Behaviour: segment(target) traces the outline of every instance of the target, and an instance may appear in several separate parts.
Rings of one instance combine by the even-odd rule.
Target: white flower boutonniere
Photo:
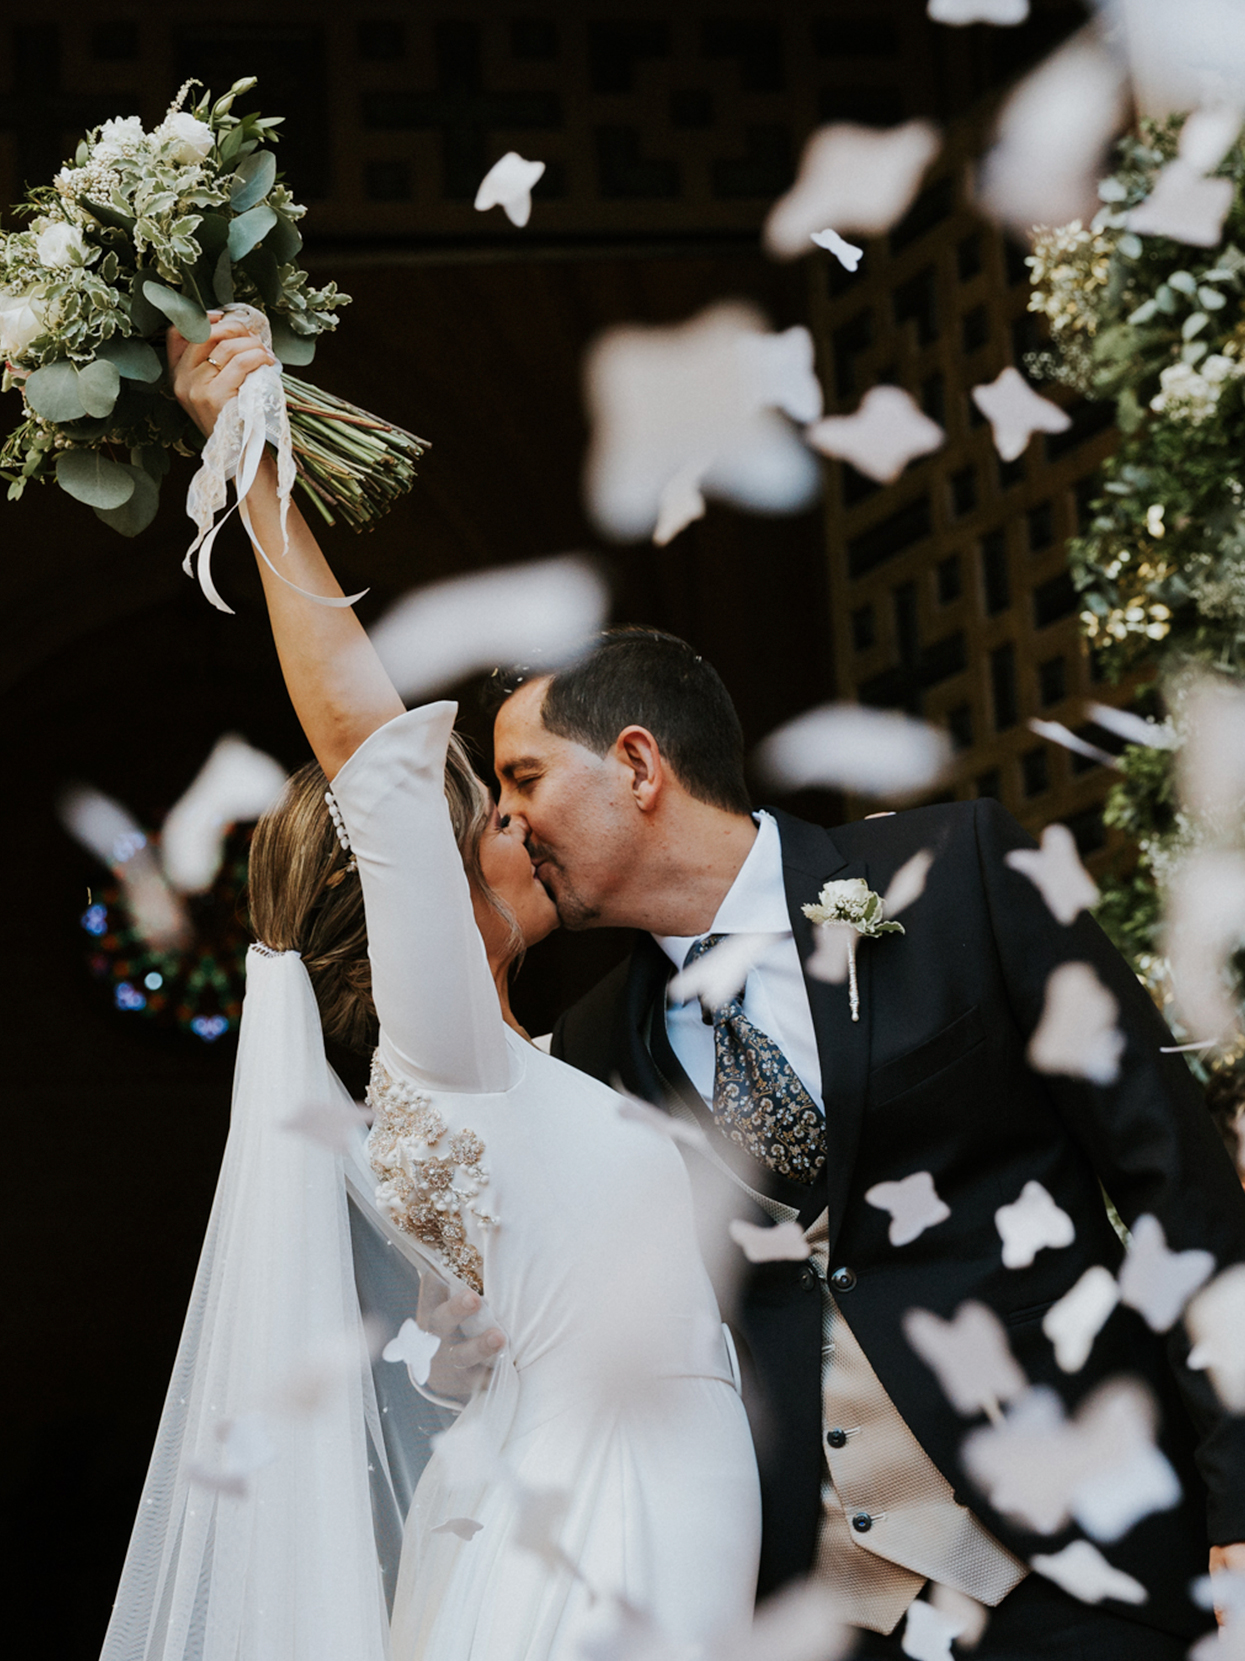
[[[802,906],[803,913],[816,925],[827,930],[844,931],[846,935],[846,969],[849,986],[851,1020],[859,1021],[859,999],[855,955],[857,936],[875,938],[888,933],[905,933],[903,925],[886,917],[883,898],[870,889],[862,877],[828,882],[822,888],[816,903]],[[823,969],[824,978],[842,980],[843,974],[829,967]]]

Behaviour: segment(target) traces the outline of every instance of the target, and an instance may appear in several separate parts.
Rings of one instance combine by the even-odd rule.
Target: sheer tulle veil
[[[388,1615],[407,1508],[433,1436],[450,1417],[412,1390],[403,1366],[371,1360],[368,1338],[384,1340],[415,1307],[420,1259],[377,1212],[350,1097],[326,1061],[316,1000],[300,956],[251,947],[228,1140],[193,1293],[101,1661],[389,1661]]]

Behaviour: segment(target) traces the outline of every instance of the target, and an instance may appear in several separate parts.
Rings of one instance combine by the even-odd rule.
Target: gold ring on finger
[[[209,355],[206,362],[219,371],[220,367],[221,367],[215,358]]]

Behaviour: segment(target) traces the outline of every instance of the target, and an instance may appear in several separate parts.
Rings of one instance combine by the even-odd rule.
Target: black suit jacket
[[[1161,1338],[1127,1308],[1111,1315],[1081,1373],[1061,1373],[1040,1319],[1092,1263],[1117,1269],[1123,1251],[1101,1200],[1104,1188],[1126,1223],[1147,1212],[1159,1217],[1171,1249],[1206,1248],[1221,1267],[1245,1260],[1245,1195],[1183,1059],[1159,1053],[1170,1034],[1128,967],[1088,916],[1061,927],[1030,880],[1004,864],[1007,850],[1034,844],[995,802],[980,800],[859,822],[832,833],[778,812],[788,910],[802,959],[813,951],[812,928],[801,912],[827,880],[860,876],[882,893],[897,869],[922,847],[936,855],[923,896],[903,914],[904,933],[859,942],[860,1022],[850,1021],[847,989],[805,977],[821,1063],[829,1149],[826,1173],[812,1190],[782,1184],[712,1133],[747,1182],[797,1204],[806,1223],[828,1205],[832,1266],[849,1270],[838,1304],[891,1398],[964,1504],[1021,1557],[1058,1550],[1077,1534],[1035,1535],[991,1509],[960,1465],[960,1448],[969,1429],[902,1335],[903,1312],[918,1306],[949,1318],[964,1299],[978,1298],[998,1313],[1030,1381],[1054,1387],[1070,1412],[1105,1379],[1128,1373],[1146,1381],[1159,1405],[1159,1442],[1184,1485],[1180,1506],[1145,1518],[1119,1542],[1099,1549],[1150,1589],[1146,1606],[1114,1606],[1141,1622],[1192,1635],[1208,1620],[1187,1596],[1191,1579],[1206,1572],[1207,1544],[1245,1540],[1245,1420],[1225,1413],[1203,1373],[1189,1371],[1183,1326]],[[821,1298],[808,1266],[781,1262],[753,1272],[734,1315],[761,1469],[764,1527],[762,1589],[770,1589],[811,1566],[821,1514]],[[676,1092],[711,1126],[705,1107],[670,1051],[662,1016],[670,963],[646,935],[623,965],[566,1013],[554,1031],[553,1053],[660,1105]],[[1047,976],[1062,961],[1086,961],[1117,997],[1126,1048],[1113,1086],[1034,1073],[1024,1050],[1042,1012]],[[1032,1180],[1039,1180],[1077,1225],[1071,1246],[1041,1251],[1028,1269],[1005,1269],[994,1214]],[[889,1216],[863,1200],[871,1185],[928,1169],[952,1215],[902,1249],[888,1242]],[[693,1183],[712,1180],[707,1163],[691,1155]]]

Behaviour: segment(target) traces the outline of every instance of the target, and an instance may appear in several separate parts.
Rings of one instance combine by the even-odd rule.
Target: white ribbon
[[[281,581],[316,603],[339,608],[353,606],[367,591],[344,597],[319,596],[292,583],[277,569],[254,533],[245,500],[257,475],[267,442],[271,442],[277,454],[278,494],[284,553],[288,553],[287,515],[296,473],[280,366],[266,365],[248,374],[237,395],[224,406],[204,447],[199,469],[190,483],[186,509],[199,531],[184,560],[184,571],[194,574],[194,555],[198,553],[197,576],[205,596],[218,610],[234,614],[216,590],[211,573],[211,554],[217,534],[235,508],[262,559]],[[272,337],[268,319],[258,308],[234,302],[223,308],[271,349]],[[228,480],[234,480],[235,504],[219,521],[215,516],[226,506]]]

